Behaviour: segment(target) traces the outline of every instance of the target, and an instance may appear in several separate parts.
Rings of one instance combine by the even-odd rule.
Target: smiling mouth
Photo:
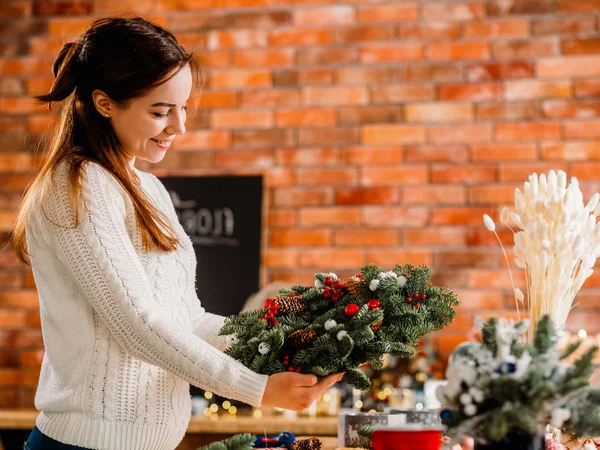
[[[162,147],[168,147],[171,145],[172,141],[173,140],[163,140],[153,139],[154,138],[150,139]]]

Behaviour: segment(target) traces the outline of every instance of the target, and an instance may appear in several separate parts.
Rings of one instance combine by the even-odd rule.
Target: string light
[[[587,331],[584,329],[580,329],[578,333],[578,337],[583,340],[587,338]]]
[[[253,416],[258,419],[260,419],[261,418],[263,414],[261,410],[259,409],[258,409],[253,412]]]
[[[211,392],[205,392],[204,395],[205,398],[209,400],[212,399],[213,395],[213,393]]]
[[[225,401],[224,401],[222,405],[223,409],[227,410],[231,407],[231,403],[227,400]]]
[[[215,403],[214,403],[210,405],[210,410],[215,413],[218,412],[219,408],[219,406]]]

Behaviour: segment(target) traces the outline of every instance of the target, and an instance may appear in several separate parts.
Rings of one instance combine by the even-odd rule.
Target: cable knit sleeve
[[[267,377],[253,372],[223,353],[200,337],[179,327],[161,310],[152,304],[153,294],[150,283],[135,250],[126,226],[127,208],[126,194],[111,175],[98,165],[90,163],[85,166],[85,175],[82,187],[78,225],[63,226],[65,218],[74,220],[74,208],[67,194],[66,175],[56,174],[56,188],[44,204],[48,225],[60,258],[66,269],[75,279],[84,295],[114,337],[132,356],[161,367],[204,389],[254,405],[261,403]],[[209,319],[217,325],[217,320]]]
[[[220,336],[219,333],[224,324],[226,318],[222,316],[207,312],[201,305],[201,301],[196,297],[193,303],[195,306],[193,313],[194,327],[194,333],[213,346],[222,351],[226,350],[228,347],[225,336]],[[150,174],[155,184],[156,189],[160,194],[165,207],[169,211],[168,217],[174,221],[178,220],[173,203],[166,188],[156,176]]]

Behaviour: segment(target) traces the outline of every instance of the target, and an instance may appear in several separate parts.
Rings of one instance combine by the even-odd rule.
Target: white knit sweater
[[[196,260],[192,244],[179,223],[167,191],[154,175],[137,171],[143,189],[152,203],[170,219],[182,242],[175,252],[166,253],[144,250],[132,203],[125,191],[113,177],[97,164],[87,163],[85,167],[79,225],[75,226],[75,207],[68,197],[66,164],[58,167],[51,192],[28,220],[27,241],[39,296],[45,352],[35,403],[40,412],[36,425],[45,435],[65,443],[98,450],[173,450],[182,439],[189,421],[191,409],[189,383],[215,393],[255,405],[260,405],[268,377],[254,373],[222,352],[226,348],[224,338],[217,335],[224,318],[203,311],[195,292]]]

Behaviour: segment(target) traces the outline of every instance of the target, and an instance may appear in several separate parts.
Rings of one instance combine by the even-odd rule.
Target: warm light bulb
[[[224,401],[222,405],[223,409],[227,410],[231,407],[231,403],[230,402],[226,400],[227,401]]]
[[[228,410],[229,414],[234,415],[237,413],[237,409],[236,406],[231,406]]]
[[[205,398],[209,400],[212,399],[213,395],[212,392],[205,392],[204,395]]]
[[[218,411],[219,407],[217,404],[212,404],[211,403],[210,408],[211,411],[216,413]]]
[[[260,410],[256,410],[253,412],[253,416],[258,419],[262,417],[262,411]]]
[[[360,400],[359,400],[355,402],[355,407],[359,409],[362,408],[363,404],[364,403]]]
[[[581,339],[586,339],[587,337],[587,331],[584,329],[580,329],[578,333],[578,337]]]

